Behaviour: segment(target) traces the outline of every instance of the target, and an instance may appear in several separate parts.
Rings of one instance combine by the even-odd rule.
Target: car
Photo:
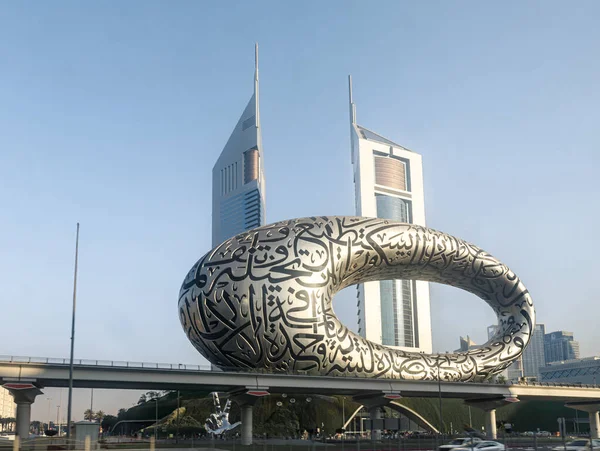
[[[589,450],[593,447],[595,449],[600,449],[600,439],[593,439],[590,444],[590,439],[578,439],[567,443],[564,445],[557,446],[552,449],[555,451],[584,451]]]
[[[476,444],[482,441],[477,437],[465,437],[463,438],[457,438],[453,440],[449,443],[444,445],[439,446],[439,451],[452,450],[456,448],[466,447],[471,448],[471,443]]]
[[[453,448],[453,451],[480,451],[478,450],[487,451],[505,451],[505,446],[501,443],[494,441],[485,440],[487,441],[481,441],[472,447],[468,446]]]

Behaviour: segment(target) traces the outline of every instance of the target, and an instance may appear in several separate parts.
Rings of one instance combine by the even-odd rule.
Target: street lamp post
[[[345,427],[345,397],[342,397],[343,413],[343,421],[342,428],[344,431]]]
[[[472,420],[471,411],[471,407],[469,404],[468,408],[469,416],[469,427],[472,428]]]
[[[437,373],[438,385],[439,407],[439,431],[441,435],[443,432],[443,419],[442,404],[441,387],[440,366],[441,363],[438,359]]]
[[[154,399],[156,403],[155,412],[155,440],[159,439],[158,438],[158,397],[154,398]]]
[[[57,436],[60,436],[60,420],[59,418],[60,414],[60,410],[62,403],[62,388],[60,388],[59,391],[59,402],[57,406]]]
[[[72,406],[73,376],[74,345],[75,333],[76,298],[77,279],[78,259],[79,225],[77,222],[77,224],[75,258],[74,272],[73,295],[72,313],[70,357],[69,372],[69,385],[68,396],[67,419],[67,439],[71,438],[70,437]]]
[[[176,443],[178,443],[179,432],[180,422],[180,411],[179,413],[180,407],[180,392],[178,389],[177,394],[177,422],[176,439]]]
[[[50,430],[50,410],[51,402],[52,398],[49,397],[45,399],[49,400],[48,401],[48,416],[47,414],[48,421],[47,430]]]

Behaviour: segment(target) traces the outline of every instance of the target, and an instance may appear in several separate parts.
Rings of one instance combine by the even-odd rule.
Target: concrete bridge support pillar
[[[260,397],[268,395],[268,387],[261,387],[254,390],[248,389],[230,393],[231,399],[239,405],[241,413],[241,444],[245,446],[253,445],[253,406]]]
[[[572,408],[578,410],[587,412],[589,416],[590,424],[590,435],[592,439],[600,439],[600,402],[596,401],[588,402],[590,401],[582,401],[578,402],[571,402],[566,404],[566,407]]]
[[[246,404],[241,406],[241,429],[241,444],[247,446],[252,445],[253,433],[253,405]]]
[[[31,417],[31,402],[17,402],[16,415],[16,433],[19,437],[23,439],[28,438],[29,434]]]
[[[492,409],[485,412],[485,420],[486,436],[489,438],[494,440],[497,439],[496,413],[496,409]]]
[[[382,407],[373,407],[369,409],[369,414],[371,422],[371,440],[381,440],[382,436],[382,430],[378,428],[374,429],[377,427],[376,423],[380,423],[382,418],[382,410],[381,412]]]
[[[28,388],[11,388],[5,386],[12,395],[17,406],[16,413],[16,434],[22,439],[27,439],[29,435],[31,416],[31,405],[34,401],[37,395],[42,394],[42,392],[38,387]],[[21,384],[13,384],[17,386]]]
[[[371,440],[381,440],[382,432],[382,424],[383,411],[382,409],[390,404],[390,399],[385,398],[383,392],[379,392],[363,395],[354,396],[353,400],[358,403],[363,404],[364,408],[368,411],[371,422]]]
[[[496,412],[497,409],[514,402],[518,402],[518,398],[512,396],[510,397],[482,398],[483,399],[471,399],[464,401],[467,405],[479,408],[485,412],[485,425],[487,438],[493,440],[497,439]]]

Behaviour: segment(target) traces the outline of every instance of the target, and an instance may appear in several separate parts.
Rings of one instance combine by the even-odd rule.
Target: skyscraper
[[[255,63],[254,92],[250,99],[213,168],[212,177],[213,181],[212,212],[212,245],[216,246],[225,240],[242,232],[265,224],[265,183],[263,167],[263,156],[259,109],[258,44],[255,49]]]
[[[580,359],[579,342],[574,340],[573,332],[561,331],[555,331],[545,335],[544,343],[545,357],[547,363],[577,359]]]
[[[349,89],[351,136],[351,152],[354,175],[356,210],[357,216],[378,217],[425,226],[425,217],[422,166],[422,159],[420,155],[356,123],[356,111],[352,96],[352,82],[349,76]],[[368,282],[358,286],[358,331],[360,335],[375,342],[408,350],[430,352],[432,347],[429,290],[429,282],[406,280],[390,280],[377,282]]]
[[[540,368],[545,366],[546,364],[544,349],[545,328],[544,324],[536,324],[530,341],[523,353],[523,374],[527,377],[534,377],[540,380]]]

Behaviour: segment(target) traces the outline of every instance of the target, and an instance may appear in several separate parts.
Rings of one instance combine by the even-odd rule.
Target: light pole
[[[443,432],[443,418],[442,405],[441,386],[440,367],[441,363],[439,359],[438,361],[437,372],[438,385],[439,405],[439,431],[441,435]]]
[[[342,397],[343,413],[343,420],[342,429],[344,433],[345,425],[345,397]]]
[[[77,273],[78,263],[78,253],[79,231],[79,223],[77,223],[76,243],[74,273],[73,296],[72,318],[71,337],[70,361],[69,370],[69,385],[68,398],[67,421],[67,439],[70,438],[70,429],[72,409],[73,374],[74,343],[75,333],[75,324],[76,302]]]
[[[52,398],[49,397],[45,399],[49,400],[48,401],[48,417],[47,415],[48,421],[47,430],[50,430],[50,403],[52,399]]]
[[[59,391],[59,402],[57,406],[57,436],[60,436],[60,421],[59,417],[60,413],[60,409],[62,402],[62,388],[60,388]]]
[[[180,420],[180,411],[179,413],[180,407],[180,392],[178,389],[177,394],[177,424],[176,439],[176,443],[178,443],[179,431],[180,423],[179,418]]]
[[[156,403],[155,412],[155,440],[159,439],[158,438],[158,397],[154,398],[154,399]]]

